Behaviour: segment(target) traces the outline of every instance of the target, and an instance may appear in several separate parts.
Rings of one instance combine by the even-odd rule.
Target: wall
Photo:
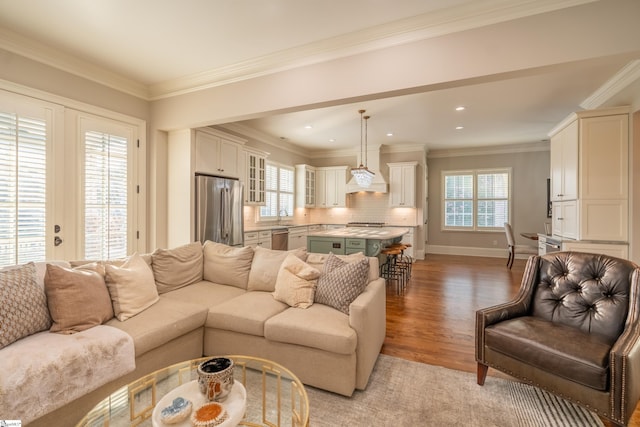
[[[427,162],[429,171],[428,194],[429,198],[428,219],[428,243],[426,248],[428,253],[446,253],[491,256],[504,256],[507,245],[504,232],[477,232],[443,231],[441,226],[442,216],[442,184],[441,175],[443,171],[456,170],[512,167],[512,223],[517,244],[527,244],[535,247],[534,242],[520,236],[520,232],[544,232],[544,223],[552,220],[546,216],[546,180],[549,176],[550,167],[548,143],[529,145],[530,151],[522,151],[522,147],[508,146],[498,149],[469,151],[429,152]]]
[[[631,202],[630,204],[631,210],[629,218],[630,220],[630,259],[640,265],[640,219],[638,214],[634,215],[633,212],[640,212],[640,109],[632,115],[631,152],[631,177],[630,188]]]

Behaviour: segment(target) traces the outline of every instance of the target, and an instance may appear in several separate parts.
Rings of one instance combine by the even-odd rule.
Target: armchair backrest
[[[629,261],[605,255],[573,252],[556,252],[540,257],[537,283],[532,298],[532,314],[553,322],[578,328],[584,332],[598,334],[607,338],[613,343],[623,331],[629,308],[629,301],[631,290],[632,275],[636,265]]]

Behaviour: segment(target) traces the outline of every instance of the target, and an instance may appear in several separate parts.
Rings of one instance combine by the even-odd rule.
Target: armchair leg
[[[477,367],[477,384],[481,386],[483,386],[487,375],[488,370],[488,366],[478,362]]]

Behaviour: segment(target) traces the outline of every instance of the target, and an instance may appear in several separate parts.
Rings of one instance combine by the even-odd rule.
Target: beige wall
[[[544,223],[552,220],[546,217],[546,180],[549,176],[550,167],[548,145],[545,151],[517,152],[506,152],[502,154],[488,154],[460,155],[453,153],[442,157],[437,153],[428,153],[429,180],[428,241],[427,252],[464,253],[484,254],[499,256],[507,247],[504,232],[475,232],[443,231],[441,227],[442,215],[442,188],[441,175],[443,171],[456,170],[512,167],[512,222],[517,244],[537,245],[533,242],[518,235],[522,232],[544,232]],[[534,147],[539,150],[539,144]]]
[[[640,109],[632,115],[631,166],[631,183],[630,187],[631,201],[631,210],[629,218],[630,220],[630,259],[639,264],[640,264],[640,172]]]

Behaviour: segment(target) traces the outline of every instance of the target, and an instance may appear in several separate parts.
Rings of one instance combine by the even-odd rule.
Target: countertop
[[[379,240],[392,239],[403,236],[409,232],[409,228],[391,227],[345,227],[345,228],[314,232],[309,232],[308,237],[326,237],[349,238],[374,239]]]
[[[293,228],[300,227],[307,227],[321,225],[325,225],[342,226],[347,227],[343,224],[321,224],[317,223],[303,224],[297,224],[293,223],[291,224],[276,224],[259,226],[245,227],[243,232],[252,232],[273,230],[277,230]],[[418,226],[398,225],[389,224],[382,228],[399,228],[414,228]],[[367,229],[374,228],[376,227],[348,227],[351,228],[362,228]],[[335,231],[333,230],[327,230],[330,231]],[[381,228],[377,228],[378,230]]]

